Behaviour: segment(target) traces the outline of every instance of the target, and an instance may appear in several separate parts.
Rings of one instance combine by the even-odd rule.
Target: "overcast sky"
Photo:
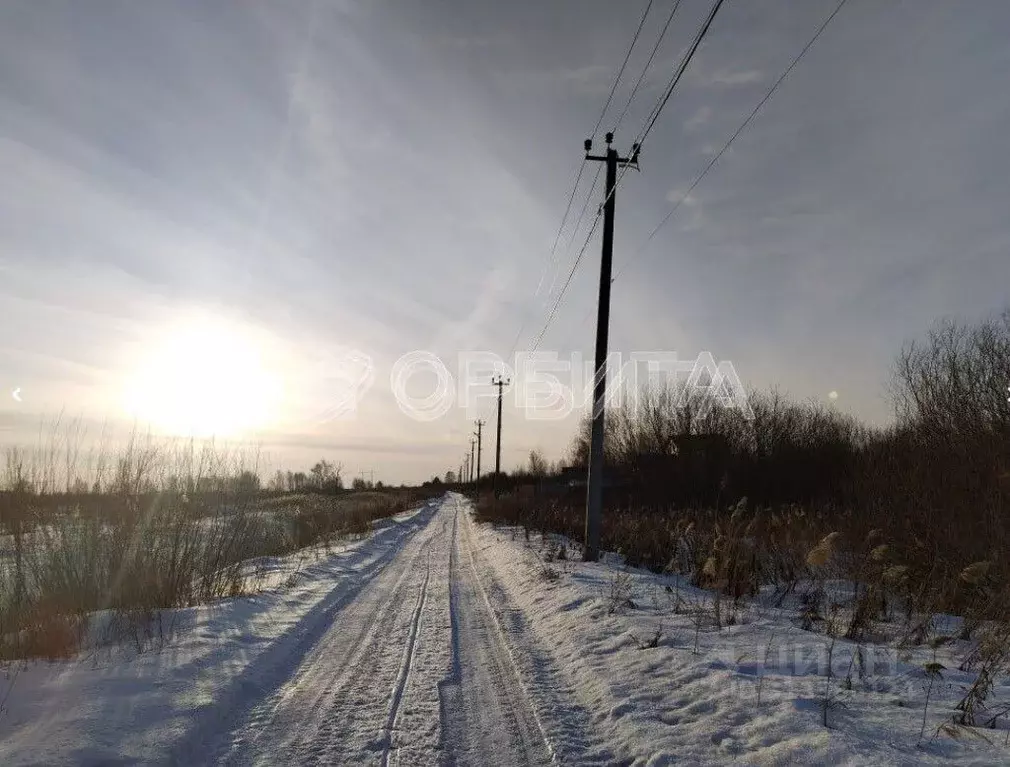
[[[125,390],[154,380],[205,392],[208,417],[225,407],[236,377],[248,382],[233,401],[274,403],[248,422],[242,438],[262,441],[274,465],[293,469],[322,455],[389,481],[418,480],[458,466],[474,416],[457,407],[435,422],[416,422],[399,411],[389,393],[390,366],[404,352],[429,349],[453,369],[460,351],[487,350],[505,357],[521,327],[520,350],[535,338],[596,210],[594,200],[580,232],[565,231],[554,268],[540,283],[582,154],[646,2],[382,0],[4,0],[0,13],[0,441],[31,439],[42,415],[64,412],[97,421],[137,418]],[[733,363],[743,382],[822,401],[878,424],[890,418],[885,385],[895,352],[942,315],[971,319],[1004,308],[1010,283],[1010,95],[1010,4],[1000,0],[851,0],[742,136],[643,252],[646,237],[833,9],[837,0],[728,0],[642,151],[642,172],[625,176],[618,194],[611,341],[618,351],[667,350],[689,359],[706,350]],[[594,239],[540,347],[565,354],[592,350],[600,246]],[[654,66],[617,132],[617,147],[627,150],[709,7],[709,0],[683,0]],[[353,419],[324,420],[326,378],[348,349],[371,357],[375,382]],[[570,440],[573,422],[530,422],[508,401],[502,461],[510,469],[534,446],[560,457]],[[673,3],[657,0],[601,131],[612,127]],[[284,391],[255,399],[262,372]],[[577,214],[596,168],[589,167],[576,201]],[[216,364],[207,353],[226,346]]]

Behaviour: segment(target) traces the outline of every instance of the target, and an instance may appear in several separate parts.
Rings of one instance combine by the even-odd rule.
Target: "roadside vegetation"
[[[761,599],[774,608],[793,608],[796,625],[817,635],[857,643],[887,643],[902,648],[934,648],[933,660],[922,669],[928,690],[941,683],[945,670],[936,660],[935,647],[957,648],[959,671],[969,674],[956,707],[934,734],[961,735],[969,728],[1003,726],[1010,715],[1010,701],[995,701],[990,694],[1010,668],[1010,313],[971,325],[944,322],[900,351],[890,386],[897,419],[889,428],[871,428],[828,406],[792,401],[778,391],[750,394],[753,420],[721,406],[717,398],[688,396],[676,386],[645,392],[637,409],[608,410],[607,468],[616,483],[605,491],[602,549],[619,553],[627,564],[651,569],[709,593],[707,621],[722,625],[751,600]],[[479,518],[521,531],[556,552],[558,537],[581,542],[584,528],[584,487],[569,487],[536,457],[528,479],[497,500],[485,492],[478,502]],[[570,463],[584,467],[588,448],[588,423],[574,439]]]
[[[343,491],[339,468],[321,460],[311,472],[295,474],[291,488],[273,481],[269,490],[261,489],[256,455],[241,449],[222,448],[209,442],[171,441],[137,434],[117,448],[101,443],[86,452],[80,427],[57,422],[48,428],[34,448],[7,447],[0,465],[0,659],[65,657],[75,653],[98,623],[126,635],[153,630],[162,609],[188,607],[250,592],[259,581],[247,565],[254,558],[280,556],[308,547],[328,548],[341,539],[368,534],[373,521],[404,511],[419,499],[415,491],[394,489]]]

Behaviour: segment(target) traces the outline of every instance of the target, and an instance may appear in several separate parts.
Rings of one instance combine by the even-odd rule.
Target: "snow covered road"
[[[612,753],[601,744],[587,709],[595,704],[576,694],[569,674],[559,667],[552,642],[537,638],[526,607],[516,607],[517,571],[489,541],[489,533],[472,520],[470,501],[451,493],[409,513],[378,522],[369,537],[344,543],[337,551],[314,550],[267,561],[271,585],[259,593],[163,614],[168,634],[145,643],[96,647],[75,660],[31,664],[9,677],[7,707],[0,719],[0,765],[103,765],[110,764],[243,765],[373,764],[378,765],[521,765],[613,763]]]
[[[467,509],[456,495],[443,498],[428,521],[334,614],[328,628],[303,655],[286,680],[275,689],[206,723],[173,752],[172,762],[189,764],[364,764],[537,765],[555,762],[555,753],[488,594],[480,578]]]
[[[216,743],[196,742],[180,761],[243,764],[325,764],[387,761],[395,747],[392,738],[413,675],[437,671],[417,656],[441,628],[430,618],[440,590],[431,572],[446,555],[450,517],[441,508],[353,598],[335,614],[327,630],[281,687],[260,701]]]
[[[451,674],[440,686],[446,762],[450,764],[485,764],[490,761],[506,765],[531,765],[548,763],[554,758],[551,744],[532,705],[506,642],[476,571],[468,519],[460,525],[461,512],[454,516],[454,538],[450,553]]]

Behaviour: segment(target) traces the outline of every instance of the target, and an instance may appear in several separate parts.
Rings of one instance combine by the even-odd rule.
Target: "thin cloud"
[[[716,72],[710,76],[709,81],[713,84],[725,86],[739,86],[762,82],[764,78],[763,74],[760,70],[752,69],[747,70],[733,71],[721,70]]]

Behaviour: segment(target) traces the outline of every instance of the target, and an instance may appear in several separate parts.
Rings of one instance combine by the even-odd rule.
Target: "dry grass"
[[[93,615],[104,611],[125,634],[143,634],[163,609],[191,606],[245,593],[251,588],[243,563],[252,557],[283,555],[317,543],[327,548],[338,539],[367,534],[374,520],[405,510],[416,499],[405,492],[267,495],[259,492],[255,456],[210,444],[178,443],[135,435],[114,452],[92,453],[90,460],[81,460],[82,451],[70,449],[66,433],[53,431],[63,447],[6,450],[0,488],[0,659],[31,657],[56,658],[75,654],[86,634]]]

